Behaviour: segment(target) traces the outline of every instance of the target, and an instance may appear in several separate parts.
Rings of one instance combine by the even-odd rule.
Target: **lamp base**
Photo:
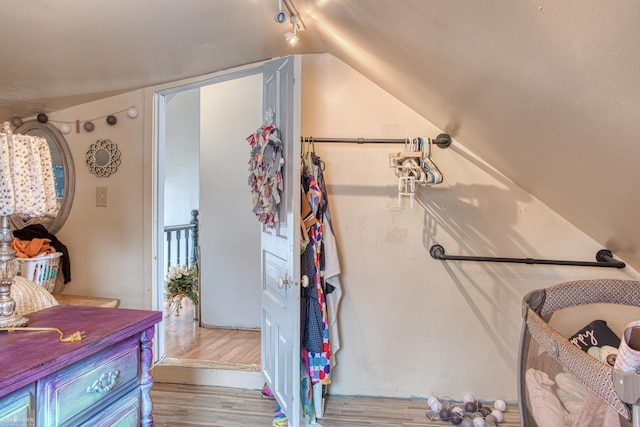
[[[9,225],[8,216],[2,216],[0,219],[0,327],[12,327],[21,326],[27,323],[27,319],[15,311],[16,304],[11,295],[11,287],[19,268],[17,261],[15,259],[15,252],[10,245],[13,239],[13,235]]]
[[[28,323],[28,319],[17,313],[14,313],[10,316],[0,316],[0,328],[20,327],[25,325]]]

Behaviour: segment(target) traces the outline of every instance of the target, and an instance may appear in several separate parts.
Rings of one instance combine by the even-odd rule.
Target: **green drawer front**
[[[81,424],[81,426],[94,427],[136,427],[140,426],[140,390],[137,388],[110,406],[106,408],[93,418]]]
[[[0,427],[33,427],[35,424],[35,385],[31,384],[4,397],[0,398]]]
[[[38,425],[47,426],[62,426],[69,422],[74,425],[79,421],[93,415],[94,412],[118,399],[126,390],[136,386],[138,382],[139,366],[139,341],[138,337],[133,337],[88,358],[48,376],[38,382],[38,400],[37,411]]]

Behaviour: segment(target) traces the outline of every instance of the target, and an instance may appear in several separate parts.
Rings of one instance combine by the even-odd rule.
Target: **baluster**
[[[176,264],[178,265],[182,264],[180,263],[181,251],[181,234],[179,229],[176,234],[177,234],[176,239],[176,244],[177,248],[176,255]]]
[[[198,244],[199,224],[199,210],[192,210],[191,213],[192,218],[191,222],[190,222],[193,226],[191,230],[192,241],[191,258],[191,265],[193,266],[197,261],[197,257],[196,253]]]
[[[185,243],[185,264],[189,267],[191,267],[191,262],[189,246],[190,239],[189,238],[190,236],[189,229],[185,229],[184,231]]]
[[[166,256],[167,262],[167,269],[172,265],[171,262],[171,257],[172,237],[172,231],[168,230],[170,231],[165,231],[166,235],[167,243],[167,258]]]

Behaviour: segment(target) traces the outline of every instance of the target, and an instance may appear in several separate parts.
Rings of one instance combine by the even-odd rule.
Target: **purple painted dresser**
[[[152,363],[152,343],[156,324],[162,320],[162,312],[116,308],[69,306],[61,305],[27,315],[30,327],[52,327],[60,329],[67,335],[77,331],[85,331],[84,339],[74,342],[61,342],[59,334],[53,331],[33,332],[0,332],[0,426],[77,426],[81,425],[102,426],[153,426],[152,405],[149,393],[153,380],[150,370]]]

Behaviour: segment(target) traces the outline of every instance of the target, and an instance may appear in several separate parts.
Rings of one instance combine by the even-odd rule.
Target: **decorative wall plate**
[[[107,177],[116,172],[118,167],[121,163],[120,157],[121,153],[117,147],[117,144],[113,143],[108,139],[104,140],[98,140],[96,143],[92,144],[86,154],[86,162],[89,168],[90,172],[99,177]]]

